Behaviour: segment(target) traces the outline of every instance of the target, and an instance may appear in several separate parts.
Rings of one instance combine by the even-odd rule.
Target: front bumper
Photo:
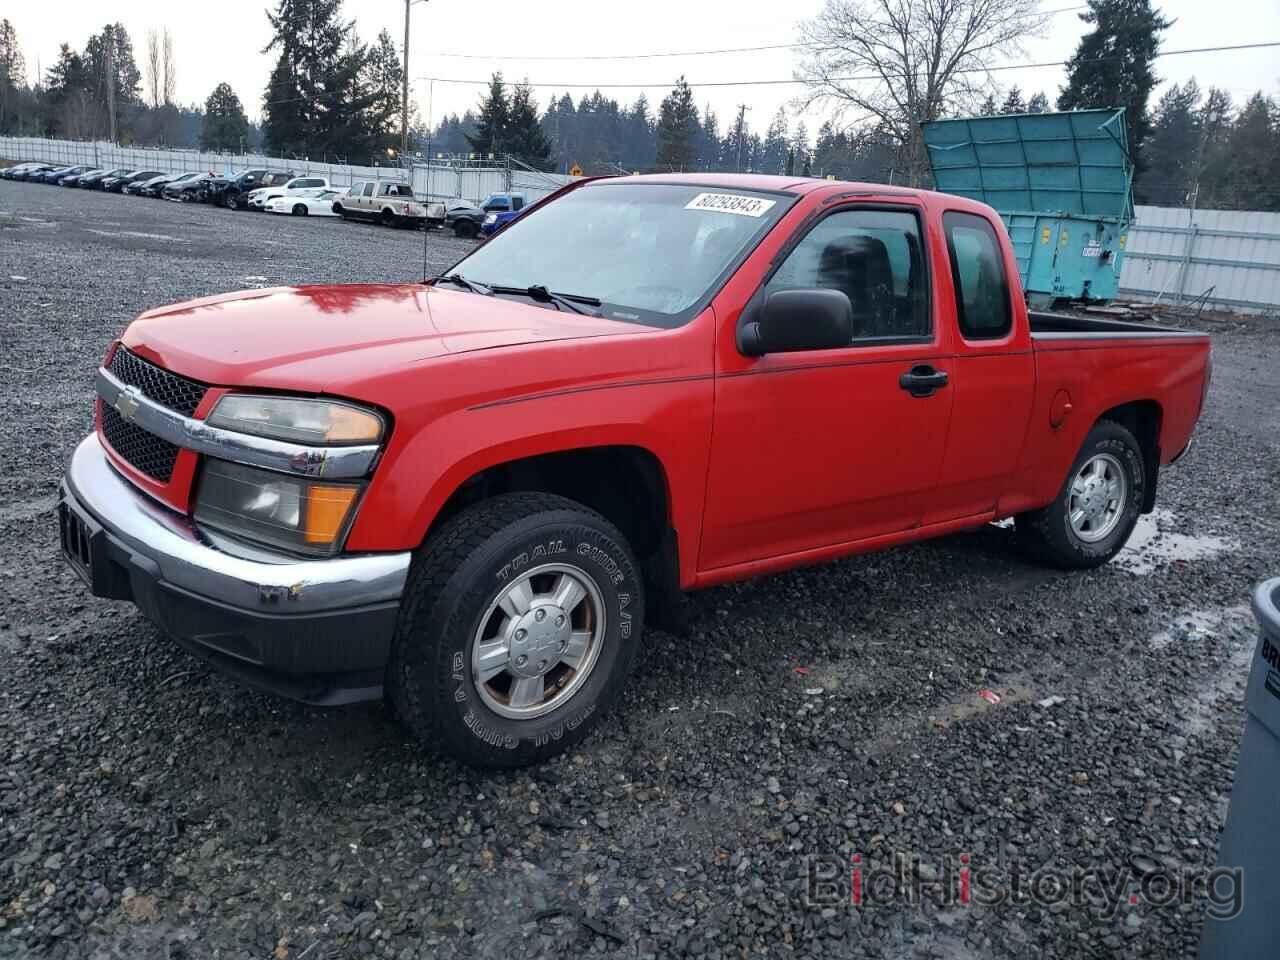
[[[133,601],[145,615],[186,648],[244,684],[310,703],[326,705],[378,698],[410,561],[408,552],[304,560],[258,552],[262,559],[243,559],[211,545],[186,518],[154,502],[122,478],[111,465],[96,435],[90,435],[76,448],[61,489],[60,515],[72,511],[84,526],[88,566],[71,564],[85,577],[95,595]]]

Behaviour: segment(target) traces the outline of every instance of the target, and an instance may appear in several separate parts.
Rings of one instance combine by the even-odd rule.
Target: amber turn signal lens
[[[332,544],[339,536],[358,492],[357,488],[350,486],[312,484],[307,488],[304,527],[304,539],[308,544]]]
[[[334,404],[329,406],[329,423],[324,440],[331,443],[354,442],[376,442],[382,431],[381,421],[371,413],[348,406]]]

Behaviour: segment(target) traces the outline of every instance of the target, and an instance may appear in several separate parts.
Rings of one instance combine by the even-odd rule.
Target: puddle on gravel
[[[1188,535],[1172,531],[1177,519],[1172,512],[1159,509],[1150,514],[1141,516],[1126,546],[1112,562],[1136,574],[1149,574],[1170,563],[1181,561],[1193,561],[1211,558],[1239,546],[1235,540],[1209,535]]]
[[[1150,642],[1153,649],[1160,650],[1177,643],[1209,641],[1217,652],[1217,668],[1200,676],[1192,694],[1182,700],[1183,725],[1189,735],[1201,735],[1212,730],[1220,702],[1227,699],[1238,702],[1242,697],[1256,640],[1256,627],[1249,606],[1242,604],[1234,606],[1194,611],[1178,616],[1169,627],[1153,635]]]

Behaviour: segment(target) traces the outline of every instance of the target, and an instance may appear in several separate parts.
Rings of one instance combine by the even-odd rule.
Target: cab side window
[[[928,282],[918,220],[914,213],[867,209],[838,212],[823,218],[795,247],[765,287],[766,295],[778,290],[823,288],[839,290],[847,295],[853,308],[854,341],[894,338],[928,338],[932,332],[927,289]]]
[[[363,182],[354,182],[349,188],[346,195],[353,196],[359,196],[364,186]]]
[[[956,295],[958,320],[962,336],[967,340],[997,339],[1005,337],[1012,328],[1012,311],[1001,246],[992,224],[984,216],[948,211],[943,218]]]
[[[368,197],[372,197],[374,194],[375,184],[371,182],[364,185],[363,196]]]

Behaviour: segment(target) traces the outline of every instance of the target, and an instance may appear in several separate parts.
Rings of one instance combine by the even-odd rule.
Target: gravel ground
[[[163,958],[487,957],[500,955],[997,957],[1194,956],[1206,903],[1202,889],[1175,903],[1129,902],[1141,879],[1212,865],[1243,721],[1240,698],[1255,631],[1246,604],[1252,584],[1280,570],[1280,332],[1263,322],[1215,325],[1215,381],[1194,450],[1161,478],[1160,508],[1117,562],[1093,573],[1062,574],[1029,565],[1011,547],[1012,530],[1002,527],[696,594],[689,636],[652,632],[624,705],[577,751],[543,768],[495,776],[457,767],[410,741],[380,704],[324,712],[243,691],[169,643],[129,605],[93,600],[58,558],[52,509],[63,464],[91,421],[91,376],[110,338],[144,307],[238,287],[304,281],[419,279],[423,236],[331,221],[301,221],[0,181],[0,317],[5,353],[0,471],[0,644],[7,679],[0,688],[0,956]],[[856,854],[869,879],[899,854],[919,860],[906,871],[926,881],[956,875],[961,859],[1024,884],[996,905],[881,900],[850,905],[848,865]],[[1025,877],[1106,870],[1128,883],[1115,907],[1031,900]],[[450,237],[429,237],[431,268],[445,267],[466,248]],[[828,876],[820,856],[842,863],[833,904],[807,878]]]

